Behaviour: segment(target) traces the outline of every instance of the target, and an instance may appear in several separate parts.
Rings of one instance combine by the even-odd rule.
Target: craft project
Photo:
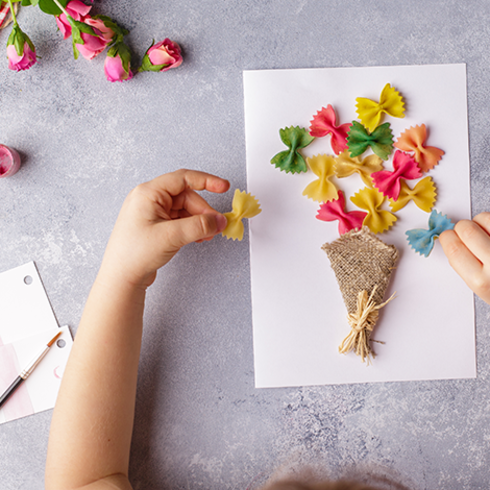
[[[324,155],[317,155],[307,159],[308,165],[315,175],[319,177],[318,179],[310,183],[303,191],[303,195],[315,201],[322,202],[330,201],[337,198],[338,190],[336,186],[328,179],[334,175],[334,166],[335,162],[334,157],[322,154]]]
[[[281,152],[277,154],[271,159],[271,163],[273,164],[282,171],[294,173],[307,172],[307,166],[305,161],[299,150],[309,145],[315,138],[309,134],[307,130],[298,126],[294,127],[293,126],[278,130],[283,143],[290,149]]]
[[[396,216],[389,212],[380,208],[386,198],[376,190],[377,189],[365,187],[349,199],[358,207],[368,211],[367,215],[364,220],[363,225],[368,227],[373,233],[380,233],[390,228],[397,219]]]
[[[241,241],[243,239],[244,229],[242,219],[247,218],[251,218],[257,215],[261,212],[260,206],[258,200],[250,194],[236,188],[232,204],[232,211],[224,214],[227,220],[227,225],[222,232],[222,235],[229,239],[237,240]]]
[[[408,202],[412,200],[419,208],[428,213],[430,212],[436,201],[436,187],[431,177],[427,176],[416,184],[413,189],[409,187],[408,183],[403,180],[401,182],[400,193],[396,201],[390,199],[390,206],[392,211],[396,212],[405,207]]]
[[[340,235],[344,234],[353,229],[361,229],[367,213],[359,211],[355,211],[349,212],[345,211],[345,198],[343,192],[339,190],[338,195],[338,199],[323,203],[318,211],[316,218],[320,220],[329,222],[337,220],[339,221],[338,229]]]
[[[421,172],[413,158],[409,155],[400,151],[396,151],[393,160],[393,171],[384,170],[370,174],[375,187],[386,196],[394,200],[397,200],[400,193],[400,179],[410,180],[420,178],[421,176]]]
[[[422,229],[417,229],[406,231],[407,238],[410,245],[415,251],[421,255],[428,257],[432,250],[436,239],[443,231],[455,228],[454,227],[454,223],[445,215],[443,215],[435,210],[433,210],[429,217],[428,230]]]
[[[321,248],[326,252],[336,276],[348,313],[348,320],[351,330],[339,347],[339,352],[346,354],[354,350],[357,355],[368,364],[375,355],[370,344],[372,332],[378,320],[379,312],[394,296],[383,302],[384,296],[398,257],[398,250],[392,245],[388,245],[379,239],[365,227],[358,231],[353,230],[343,235],[332,243],[325,243]]]
[[[418,164],[422,172],[427,172],[436,166],[444,154],[444,151],[438,148],[424,145],[427,138],[427,133],[426,126],[423,124],[419,126],[411,127],[401,134],[394,146],[401,150],[409,152],[414,152],[415,160]]]
[[[398,118],[404,118],[404,103],[402,97],[397,90],[388,83],[382,90],[379,103],[366,98],[357,98],[356,111],[363,125],[371,132],[377,127],[381,120],[382,114],[385,113]]]
[[[323,137],[331,133],[331,145],[333,150],[336,155],[347,149],[347,134],[351,124],[348,123],[337,126],[336,121],[336,115],[332,106],[328,104],[327,108],[323,108],[319,111],[317,113],[310,122],[310,135],[314,137]]]
[[[364,126],[358,122],[354,121],[349,131],[347,140],[350,157],[355,157],[360,155],[363,153],[370,147],[374,153],[384,160],[387,160],[393,149],[393,136],[390,125],[388,122],[379,126],[370,134],[369,134]]]
[[[360,157],[350,157],[347,149],[335,159],[335,165],[334,169],[337,177],[340,178],[348,177],[354,173],[358,173],[365,185],[372,187],[372,181],[370,175],[374,172],[382,170],[383,166],[382,159],[376,155],[370,155],[362,160]]]

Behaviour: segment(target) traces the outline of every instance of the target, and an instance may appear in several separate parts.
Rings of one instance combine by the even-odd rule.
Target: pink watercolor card
[[[0,274],[0,394],[4,391],[56,333],[59,327],[34,262],[31,262]],[[57,343],[53,345],[47,355],[28,378],[5,403],[0,409],[0,423],[2,423],[54,407],[60,381],[72,344],[72,338],[68,327],[62,327],[63,333]]]
[[[340,355],[337,349],[350,330],[344,302],[328,258],[320,246],[339,237],[338,223],[316,219],[320,203],[307,198],[302,192],[318,177],[310,170],[299,173],[280,171],[270,160],[280,152],[288,149],[279,134],[280,129],[294,127],[309,129],[314,115],[331,104],[335,109],[337,126],[359,120],[356,110],[356,98],[366,98],[377,103],[386,84],[396,87],[406,103],[403,119],[383,113],[381,123],[389,122],[395,141],[410,127],[425,125],[428,129],[428,143],[446,152],[436,166],[429,171],[437,190],[436,210],[447,215],[454,222],[471,216],[470,200],[466,78],[466,66],[462,64],[443,65],[244,71],[244,93],[248,191],[260,201],[262,213],[250,220],[250,251],[255,380],[257,388],[369,382],[467,378],[476,377],[473,294],[450,267],[437,239],[431,255],[426,258],[413,251],[404,233],[409,229],[427,228],[429,214],[411,202],[397,213],[397,220],[389,230],[376,236],[397,248],[401,256],[384,299],[396,291],[396,298],[383,309],[372,338],[385,344],[372,344],[377,356],[368,367],[353,353]],[[357,210],[350,198],[366,186],[360,175],[354,174],[347,178],[330,177],[344,194],[347,211]],[[294,142],[305,159],[324,153],[336,158],[329,134],[305,145]],[[391,170],[391,161],[384,161],[384,169]],[[302,160],[291,152],[293,164]],[[369,148],[361,158],[374,154]],[[408,181],[411,190],[418,180]],[[390,212],[387,198],[383,205]]]
[[[22,383],[0,409],[0,424],[53,408],[55,403],[64,369],[66,365],[73,341],[69,328],[66,326],[61,328],[62,334],[49,350],[47,354],[26,381]],[[61,329],[57,327],[33,336],[0,346],[0,393],[4,392],[11,383],[39,352],[43,350],[47,343]]]

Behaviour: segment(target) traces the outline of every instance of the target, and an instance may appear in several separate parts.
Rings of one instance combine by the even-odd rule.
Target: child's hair
[[[269,486],[267,486],[262,490],[380,490],[372,486],[357,482],[345,480],[341,480],[333,482],[323,481],[325,482],[311,483],[304,483],[292,480],[286,480],[281,482],[277,482]]]

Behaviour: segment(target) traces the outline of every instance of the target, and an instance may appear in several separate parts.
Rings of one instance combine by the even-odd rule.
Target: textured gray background
[[[138,62],[153,38],[171,37],[182,45],[186,62],[178,69],[164,74],[143,73],[125,84],[105,82],[102,57],[91,61],[71,59],[71,42],[62,40],[52,18],[31,7],[23,9],[18,18],[37,47],[40,63],[25,73],[9,72],[5,59],[0,70],[0,141],[21,151],[25,163],[17,175],[0,181],[0,272],[35,259],[59,322],[75,329],[118,210],[127,192],[138,183],[180,167],[198,168],[230,179],[233,188],[246,186],[242,70],[467,62],[473,213],[489,209],[488,187],[490,79],[490,3],[485,0],[347,1],[167,0],[95,2],[94,12],[109,14],[132,31],[128,40]],[[411,489],[489,489],[490,472],[490,328],[490,307],[476,299],[478,379],[470,380],[400,383],[261,390],[254,389],[248,241],[232,242],[218,237],[210,243],[188,246],[165,268],[149,291],[132,452],[131,477],[135,489],[253,489],[279,468],[299,468],[309,463],[337,475],[353,470],[393,477]],[[51,411],[0,426],[0,489],[42,490],[43,475]],[[220,211],[229,211],[232,193],[208,198]],[[5,44],[8,33],[3,31],[0,36]]]

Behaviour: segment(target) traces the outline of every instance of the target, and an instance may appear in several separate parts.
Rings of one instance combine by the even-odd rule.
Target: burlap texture
[[[359,292],[364,291],[370,296],[376,284],[377,287],[372,299],[377,305],[382,303],[391,276],[398,258],[398,252],[395,246],[386,244],[372,233],[367,227],[363,227],[361,231],[353,230],[343,235],[332,243],[325,243],[321,248],[326,252],[336,276],[348,313],[356,312]]]

